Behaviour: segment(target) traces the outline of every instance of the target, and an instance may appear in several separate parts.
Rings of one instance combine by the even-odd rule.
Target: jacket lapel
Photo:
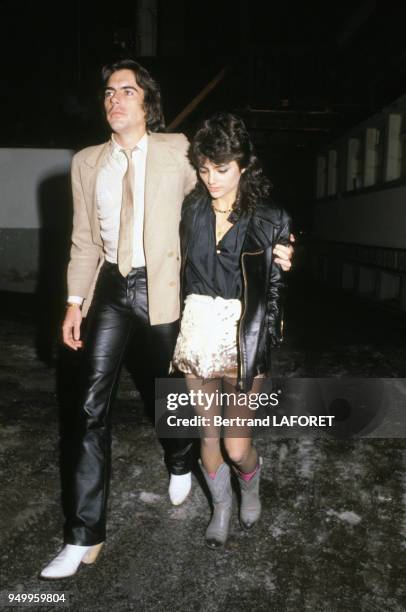
[[[272,245],[272,234],[273,226],[260,218],[253,214],[249,222],[243,248],[243,252],[248,252],[252,253],[262,251]],[[265,222],[266,227],[263,226]]]

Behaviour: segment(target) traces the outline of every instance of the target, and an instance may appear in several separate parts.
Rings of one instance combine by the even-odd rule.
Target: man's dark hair
[[[137,84],[144,90],[144,106],[145,110],[147,131],[152,132],[156,132],[164,130],[165,126],[165,122],[162,109],[160,88],[157,82],[151,76],[145,68],[132,59],[123,59],[104,65],[101,72],[103,86],[104,90],[110,77],[114,72],[121,70],[131,70],[134,74]]]

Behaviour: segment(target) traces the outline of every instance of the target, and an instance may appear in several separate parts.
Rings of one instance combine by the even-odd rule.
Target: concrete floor
[[[191,496],[180,508],[171,507],[167,495],[167,475],[160,446],[128,374],[123,375],[114,415],[113,466],[107,544],[96,565],[82,568],[73,579],[51,583],[40,582],[36,574],[60,547],[62,521],[58,465],[58,402],[54,368],[39,361],[35,347],[36,324],[28,309],[6,309],[0,327],[1,350],[0,360],[1,456],[0,571],[2,592],[67,593],[70,610],[203,611],[229,611],[322,612],[400,612],[406,610],[405,578],[406,520],[406,444],[404,439],[275,439],[270,442],[260,435],[255,442],[264,459],[264,477],[262,482],[263,516],[254,533],[241,533],[235,508],[229,541],[224,551],[210,551],[203,545],[203,535],[209,516],[209,504],[195,477]],[[401,316],[346,298],[320,292],[311,297],[296,282],[287,309],[287,338],[279,358],[281,372],[291,376],[335,377],[347,374],[362,377],[406,377],[405,320]]]

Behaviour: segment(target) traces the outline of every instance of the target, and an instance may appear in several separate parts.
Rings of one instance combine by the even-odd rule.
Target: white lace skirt
[[[237,333],[238,325],[241,315],[241,302],[237,299],[224,299],[220,297],[213,298],[205,295],[190,294],[186,299],[178,337],[172,362],[173,366],[185,373],[189,373],[202,378],[209,378],[227,371],[237,369]]]

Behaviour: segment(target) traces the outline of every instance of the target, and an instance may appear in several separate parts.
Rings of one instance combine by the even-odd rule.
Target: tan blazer
[[[145,185],[144,246],[146,262],[148,286],[149,316],[151,325],[173,322],[180,317],[180,261],[179,226],[182,201],[196,183],[196,173],[187,159],[188,141],[184,135],[152,133],[148,138]],[[72,183],[74,210],[71,256],[68,268],[68,294],[84,297],[83,316],[87,314],[91,301],[98,274],[104,258],[96,201],[96,181],[99,170],[110,150],[110,142],[100,145],[86,148],[76,154],[72,162]]]

